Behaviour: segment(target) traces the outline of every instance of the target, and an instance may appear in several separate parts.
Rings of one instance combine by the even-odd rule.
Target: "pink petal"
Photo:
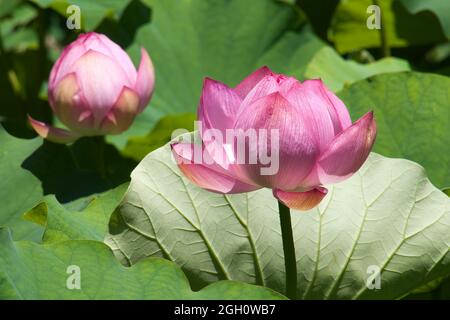
[[[309,130],[321,152],[325,150],[330,142],[335,138],[335,131],[333,122],[329,112],[328,103],[329,105],[328,99],[323,96],[321,90],[319,82],[310,80],[303,83],[302,84],[298,83],[292,87],[286,95],[291,104],[295,106],[301,116],[300,117],[301,121]]]
[[[280,81],[279,79],[279,91],[283,96],[283,97],[287,98],[288,94],[291,90],[292,88],[296,87],[300,84],[302,84],[298,80],[292,77],[288,77],[283,75],[279,75],[279,78],[280,76],[282,80]]]
[[[79,86],[85,98],[93,113],[95,126],[98,126],[115,103],[124,86],[131,87],[135,84],[129,82],[127,77],[122,68],[113,60],[109,57],[101,53],[89,49],[80,59],[78,59],[72,67],[77,76]]]
[[[236,113],[241,101],[238,95],[229,87],[217,81],[205,77],[198,112],[198,120],[202,121],[203,129],[217,129],[224,133],[227,128],[232,128],[235,121]]]
[[[317,165],[317,175],[322,185],[323,184],[335,183],[344,180],[349,177],[360,168],[367,158],[371,150],[375,140],[377,131],[376,124],[373,116],[373,112],[368,112],[351,126],[337,136],[331,143],[327,150],[319,157]]]
[[[136,69],[127,53],[118,45],[103,34],[102,34],[92,32],[88,34],[92,35],[85,41],[85,45],[88,50],[92,49],[108,56],[117,62],[120,66],[125,72],[128,77],[128,81],[131,83],[135,82],[137,78],[137,73]]]
[[[139,108],[139,112],[142,112],[143,110],[148,104],[151,98],[153,92],[155,80],[154,67],[149,55],[145,49],[141,47],[141,60],[138,71],[137,75],[137,79],[134,88],[138,94],[140,98]]]
[[[294,191],[300,191],[307,190],[321,184],[318,174],[318,166],[317,161],[315,164],[308,175],[303,179],[301,186],[296,190]]]
[[[220,143],[216,140],[209,141],[205,138],[203,142],[205,158],[211,159],[209,163],[214,163],[214,169],[219,172],[232,176],[238,180],[248,185],[256,185],[252,180],[248,178],[242,165],[236,162],[236,158],[235,151],[232,145],[233,141],[224,143]]]
[[[241,136],[250,129],[257,129],[254,135],[258,141],[250,141],[245,138],[245,150],[238,150],[239,143],[235,143],[235,150],[241,170],[240,174],[243,174],[255,184],[271,188],[281,188],[285,190],[294,190],[301,184],[302,180],[311,170],[319,153],[313,138],[305,125],[300,120],[302,115],[279,93],[274,93],[258,100],[248,107],[246,112],[239,116],[234,129],[238,133],[241,128]],[[269,168],[271,164],[264,164],[260,161],[262,156],[270,154],[272,158],[272,169],[279,169],[272,174],[262,174],[261,168]],[[276,140],[266,139],[273,134],[271,130],[279,131],[278,148],[279,153],[277,158]],[[256,164],[250,164],[249,154],[259,159]],[[245,151],[245,164],[240,164],[244,159],[243,151]],[[261,133],[266,132],[266,137]],[[278,138],[273,135],[273,139]]]
[[[325,107],[328,111],[333,124],[335,136],[342,131],[351,126],[352,122],[348,111],[343,102],[328,89],[320,79],[316,79],[312,80],[307,80],[303,83],[305,90],[315,96],[313,101],[321,102],[321,105]]]
[[[247,95],[255,86],[258,82],[262,80],[265,76],[269,75],[273,75],[272,71],[266,66],[263,66],[255,71],[247,77],[240,83],[236,86],[234,90],[241,99],[244,99]]]
[[[276,77],[272,76],[265,76],[262,80],[258,82],[255,86],[247,95],[242,102],[238,110],[237,115],[238,119],[243,113],[248,113],[248,107],[257,100],[262,98],[271,94],[279,91],[280,87]]]
[[[73,142],[79,138],[80,136],[70,131],[54,127],[40,121],[35,120],[30,115],[28,118],[29,122],[35,131],[43,138],[53,142],[62,144],[69,143]]]
[[[211,156],[211,148],[209,148],[213,145],[207,147],[203,145],[188,143],[175,143],[171,145],[172,149],[176,151],[179,158],[176,160],[182,159],[185,163],[204,164],[208,166],[213,170],[228,176],[232,176],[232,172],[228,169],[228,163],[224,162],[221,157],[215,156]],[[218,160],[219,162],[215,161]]]
[[[336,117],[335,119],[333,115],[334,123],[336,123],[336,118],[339,125],[336,124],[335,127],[338,127],[340,132],[346,129],[352,125],[352,121],[349,114],[347,107],[345,105],[334,93],[327,89],[327,88],[322,82],[322,89],[325,94],[330,101],[330,103],[334,108],[334,112],[336,113]],[[332,113],[332,109],[330,109],[331,111]]]
[[[208,134],[205,134],[202,141],[204,149],[204,157],[210,161],[207,163],[213,163],[215,171],[221,172],[227,175],[230,175],[242,182],[249,185],[255,185],[246,175],[243,171],[240,164],[236,163],[236,158],[235,151],[232,145],[233,141],[226,141],[222,142],[213,139],[209,140]]]
[[[274,189],[273,192],[274,196],[281,202],[289,208],[304,211],[309,210],[317,206],[326,195],[327,193],[327,189],[322,187],[317,187],[309,191],[303,192],[289,192],[283,191],[279,189]]]
[[[203,148],[199,145],[184,143],[176,143],[171,145],[172,151],[179,168],[190,181],[201,188],[218,193],[227,193],[225,194],[247,192],[259,189],[261,187],[246,184],[236,179],[230,175],[217,171],[217,164],[207,164],[197,158],[203,152]]]
[[[127,87],[124,87],[118,99],[115,104],[107,114],[101,125],[101,131],[107,134],[118,134],[128,129],[132,123],[135,117],[138,113],[139,103],[139,97],[136,92],[131,89]]]
[[[275,74],[271,73],[270,75],[266,76],[257,83],[253,88],[246,96],[242,102],[237,113],[237,117],[240,117],[243,113],[247,112],[247,108],[253,103],[259,99],[276,92],[278,92],[285,97],[286,95],[294,85],[299,84],[299,81],[292,77],[290,77],[280,74]]]
[[[94,123],[94,117],[82,93],[79,89],[77,78],[74,73],[69,73],[59,81],[57,86],[53,91],[53,98],[50,103],[56,115],[66,126],[75,131],[86,134],[95,130]]]
[[[71,68],[76,61],[87,51],[85,47],[82,43],[76,41],[73,42],[63,49],[62,53],[53,66],[50,74],[48,87],[49,93],[49,99],[51,102],[52,96],[52,92],[55,88],[61,79],[65,77],[68,73],[72,72]]]

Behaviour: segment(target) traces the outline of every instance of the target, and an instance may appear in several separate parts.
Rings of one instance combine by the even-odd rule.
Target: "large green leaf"
[[[294,239],[296,248],[298,276],[298,298],[398,298],[438,277],[450,274],[450,202],[449,198],[430,183],[421,167],[407,160],[389,159],[373,153],[361,170],[347,181],[329,187],[329,193],[318,207],[305,213],[292,211]],[[112,216],[109,235],[106,240],[123,264],[133,264],[147,256],[165,257],[180,264],[196,288],[221,279],[230,279],[263,285],[284,292],[284,264],[277,205],[270,191],[266,189],[246,194],[232,195],[215,194],[199,189],[184,178],[171,158],[170,146],[166,145],[148,155],[132,173],[132,181],[122,203]],[[378,266],[381,271],[381,290],[369,290],[365,284],[372,266]]]
[[[26,219],[45,226],[45,231],[42,239],[45,244],[70,240],[93,240],[102,241],[105,236],[109,219],[111,214],[120,202],[128,184],[124,184],[116,188],[106,192],[99,196],[94,196],[64,205],[60,204],[53,194],[45,197],[44,201],[40,203],[24,215]]]
[[[336,52],[331,47],[324,47],[316,53],[312,59],[308,64],[305,73],[305,78],[321,78],[328,87],[335,92],[340,90],[345,86],[354,82],[377,74],[410,70],[409,63],[404,60],[396,58],[385,58],[375,62],[367,64],[361,64],[354,61],[346,61]]]
[[[355,83],[339,94],[349,109],[353,120],[357,119],[370,109],[374,109],[378,127],[378,136],[373,150],[387,156],[405,158],[415,161],[424,166],[431,181],[439,187],[446,187],[450,185],[450,129],[450,78],[431,74],[410,73],[378,75],[372,78]]]
[[[400,2],[395,0],[380,0],[379,3],[385,31],[387,36],[387,42],[390,47],[402,47],[410,45],[420,45],[433,43],[446,40],[438,22],[433,15],[427,14],[414,15],[407,12]],[[346,0],[339,3],[332,21],[329,33],[329,37],[334,43],[339,52],[344,53],[366,48],[381,47],[380,30],[376,29],[369,29],[367,26],[367,21],[371,14],[367,13],[368,7],[374,4],[372,0]]]
[[[29,242],[13,242],[8,230],[0,227],[0,299],[284,299],[281,295],[265,288],[228,281],[219,282],[211,285],[198,292],[194,292],[190,289],[188,281],[180,268],[173,263],[159,258],[149,258],[130,268],[125,268],[119,264],[107,246],[102,243],[93,241],[67,241],[51,245],[40,245]],[[66,285],[77,283],[69,277],[80,275],[79,289]]]
[[[425,11],[429,11],[436,15],[439,20],[444,32],[449,40],[450,38],[450,1],[434,0],[429,0],[425,1],[421,0],[399,0],[411,13],[416,14]]]
[[[301,77],[307,62],[318,49],[324,45],[311,31],[304,28],[300,31],[293,29],[299,21],[298,12],[290,5],[272,0],[218,0],[214,1],[194,0],[172,0],[156,1],[143,1],[152,8],[152,21],[140,28],[136,35],[134,44],[128,51],[137,65],[140,57],[140,46],[144,46],[148,51],[155,65],[156,77],[156,87],[150,106],[137,118],[130,129],[123,135],[108,138],[119,146],[124,146],[124,137],[145,135],[162,115],[177,113],[196,112],[204,77],[210,77],[224,82],[231,86],[235,85],[256,69],[266,64],[278,72],[283,72]]]
[[[104,18],[109,17],[117,20],[120,16],[131,0],[103,0],[99,1],[83,0],[30,0],[44,8],[51,8],[67,18],[72,12],[68,13],[67,10],[70,5],[76,5],[80,8],[81,24],[81,28],[88,31],[95,29],[101,22]]]

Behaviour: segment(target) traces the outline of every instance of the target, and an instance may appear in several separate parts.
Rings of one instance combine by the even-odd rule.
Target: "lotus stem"
[[[381,28],[379,29],[380,33],[381,46],[382,54],[383,57],[388,57],[391,55],[390,50],[388,43],[387,37],[386,28],[384,17],[384,15],[381,9],[381,7],[378,0],[373,0],[373,4],[378,6],[380,9],[380,20]]]
[[[291,299],[296,300],[297,282],[297,271],[295,250],[291,220],[290,209],[282,203],[278,201],[279,212],[283,246],[285,261],[286,283],[286,296]]]
[[[104,136],[96,136],[94,138],[96,150],[95,149],[96,163],[97,171],[100,175],[101,178],[104,179],[106,178],[105,163],[105,140]]]

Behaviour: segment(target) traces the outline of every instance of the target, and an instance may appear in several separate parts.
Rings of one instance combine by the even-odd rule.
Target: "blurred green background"
[[[166,139],[167,133],[162,130],[170,125],[170,120],[158,126],[160,134],[146,137],[161,118],[182,113],[196,113],[202,80],[206,75],[233,86],[250,72],[265,64],[276,71],[296,76],[300,79],[320,77],[336,92],[345,86],[374,74],[399,71],[408,69],[445,75],[450,75],[450,5],[448,1],[418,0],[349,0],[345,1],[279,0],[198,0],[194,1],[172,0],[102,0],[98,1],[40,0],[0,0],[0,39],[1,123],[12,134],[19,137],[30,137],[34,135],[27,125],[26,117],[28,113],[41,120],[51,121],[52,116],[46,100],[47,80],[51,67],[63,47],[75,39],[79,33],[93,30],[104,33],[128,51],[136,65],[139,61],[139,46],[147,48],[155,64],[157,84],[155,94],[148,108],[137,120],[130,130],[119,136],[109,137],[109,141],[120,149],[126,149],[125,154],[137,160]],[[66,27],[67,9],[70,4],[79,5],[81,16],[81,30],[70,30]],[[383,26],[381,30],[367,28],[366,23],[371,15],[366,9],[374,3],[381,7]],[[385,34],[387,50],[383,51],[381,41],[382,29]],[[390,54],[395,58],[373,63]],[[184,126],[191,127],[189,117]]]

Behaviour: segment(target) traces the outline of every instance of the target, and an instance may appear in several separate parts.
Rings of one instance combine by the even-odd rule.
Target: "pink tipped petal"
[[[137,76],[136,69],[127,53],[118,45],[112,41],[106,36],[102,34],[91,32],[92,36],[92,40],[85,43],[86,47],[89,49],[93,49],[106,55],[115,60],[121,67],[125,72],[128,77],[129,83],[135,83]]]
[[[242,165],[236,163],[236,157],[234,153],[235,151],[231,144],[221,142],[217,140],[208,140],[206,133],[203,140],[204,150],[204,158],[211,159],[211,162],[214,162],[214,169],[227,175],[230,175],[247,185],[255,185],[255,183],[249,179],[245,173],[243,173]]]
[[[373,116],[373,112],[368,112],[351,126],[337,136],[331,143],[329,147],[318,159],[317,174],[321,184],[335,183],[343,180],[349,177],[360,168],[367,158],[371,150],[375,140],[377,131],[376,124]]]
[[[246,184],[226,174],[216,171],[218,165],[205,163],[199,158],[203,151],[202,147],[198,145],[182,143],[176,143],[171,145],[173,154],[179,168],[186,177],[196,185],[202,188],[213,192],[226,194],[247,192],[259,189],[261,187]]]
[[[326,88],[323,83],[320,79],[315,79],[311,80],[307,80],[303,82],[303,87],[311,104],[313,108],[317,109],[321,109],[328,114],[327,118],[331,120],[333,131],[333,137],[341,132],[342,128],[335,109],[333,105],[328,97],[326,93]]]
[[[236,86],[234,90],[241,99],[244,99],[247,95],[255,86],[258,82],[262,80],[265,76],[269,75],[273,75],[272,71],[266,66],[263,66],[255,71],[247,77],[240,83]]]
[[[350,116],[347,109],[343,103],[330,91],[327,88],[320,79],[315,79],[313,80],[306,80],[303,84],[306,91],[311,94],[311,98],[315,106],[321,106],[325,107],[333,124],[335,136],[348,127],[352,124]]]
[[[276,92],[279,90],[279,84],[275,77],[271,76],[267,76],[260,80],[256,85],[247,95],[242,102],[237,113],[238,118],[242,113],[246,113],[248,111],[247,109],[251,104],[259,99]]]
[[[325,93],[331,104],[334,108],[339,125],[336,125],[336,127],[340,128],[340,132],[346,129],[352,125],[352,121],[349,114],[348,110],[344,103],[332,92],[329,90],[323,85],[323,89]],[[335,120],[336,122],[336,118],[334,118]]]
[[[154,67],[149,55],[145,49],[141,47],[141,60],[138,71],[137,78],[134,89],[138,94],[140,98],[139,108],[139,112],[142,112],[149,102],[151,98],[154,86],[155,80]]]
[[[274,196],[281,202],[288,207],[292,209],[304,211],[309,210],[317,206],[327,194],[327,189],[322,187],[317,187],[309,191],[303,192],[289,192],[283,191],[279,189],[274,189],[273,192]]]
[[[280,82],[279,92],[286,98],[288,97],[288,93],[290,92],[292,88],[297,87],[297,86],[302,83],[296,79],[292,77],[289,77],[282,75],[277,76],[282,79]]]
[[[35,131],[43,138],[53,142],[62,144],[69,143],[73,142],[79,138],[80,136],[74,133],[64,129],[56,128],[40,121],[35,120],[30,115],[28,117],[29,122]]]
[[[101,131],[107,134],[118,134],[128,129],[138,112],[139,104],[139,97],[136,92],[129,88],[124,87],[118,99],[114,105],[111,109],[107,114],[101,125]]]
[[[75,131],[80,132],[88,132],[92,129],[94,122],[94,117],[82,93],[79,89],[77,78],[74,73],[69,73],[59,82],[53,93],[53,109],[58,117],[66,126]]]
[[[203,129],[217,129],[224,133],[227,128],[232,128],[241,100],[237,94],[230,88],[224,84],[208,78],[205,78],[197,116],[203,125]]]
[[[135,84],[129,82],[125,73],[118,63],[113,60],[108,56],[93,50],[89,50],[79,59],[75,63],[72,68],[76,74],[79,86],[94,116],[94,122],[96,127],[99,125],[116,101],[124,86],[132,87]]]
[[[300,117],[301,121],[305,127],[307,127],[313,137],[318,148],[319,148],[322,153],[335,136],[335,131],[332,119],[326,106],[327,103],[321,94],[319,84],[310,80],[303,83],[298,83],[291,88],[286,95],[287,99],[295,106],[301,116]]]
[[[285,190],[294,190],[301,184],[302,180],[311,170],[319,153],[312,137],[306,126],[298,119],[301,119],[299,112],[279,93],[274,93],[258,100],[248,107],[247,111],[238,118],[235,127],[235,131],[238,135],[235,153],[240,169],[239,175],[243,174],[256,184],[271,188],[281,188]],[[256,136],[257,141],[252,141],[245,139],[245,148],[239,148],[239,139],[244,140],[245,134],[253,132],[253,140]]]
[[[107,56],[118,63],[128,78],[129,83],[134,83],[136,80],[136,70],[130,58],[127,54],[122,48],[112,41],[106,36],[102,34],[93,32],[88,32],[80,35],[75,43],[79,46],[83,46],[85,52],[92,50]]]
[[[72,72],[71,69],[74,63],[87,51],[86,47],[81,42],[75,41],[70,44],[64,48],[60,56],[57,60],[52,69],[50,74],[48,86],[49,92],[49,99],[51,99],[51,92],[57,85],[60,80],[65,77],[68,73]]]
[[[290,91],[291,88],[299,83],[299,81],[292,77],[290,77],[280,74],[273,74],[266,76],[258,82],[248,94],[242,102],[237,114],[238,118],[242,114],[246,112],[248,107],[253,103],[259,99],[276,92],[279,92],[281,95],[286,96],[286,93]]]

